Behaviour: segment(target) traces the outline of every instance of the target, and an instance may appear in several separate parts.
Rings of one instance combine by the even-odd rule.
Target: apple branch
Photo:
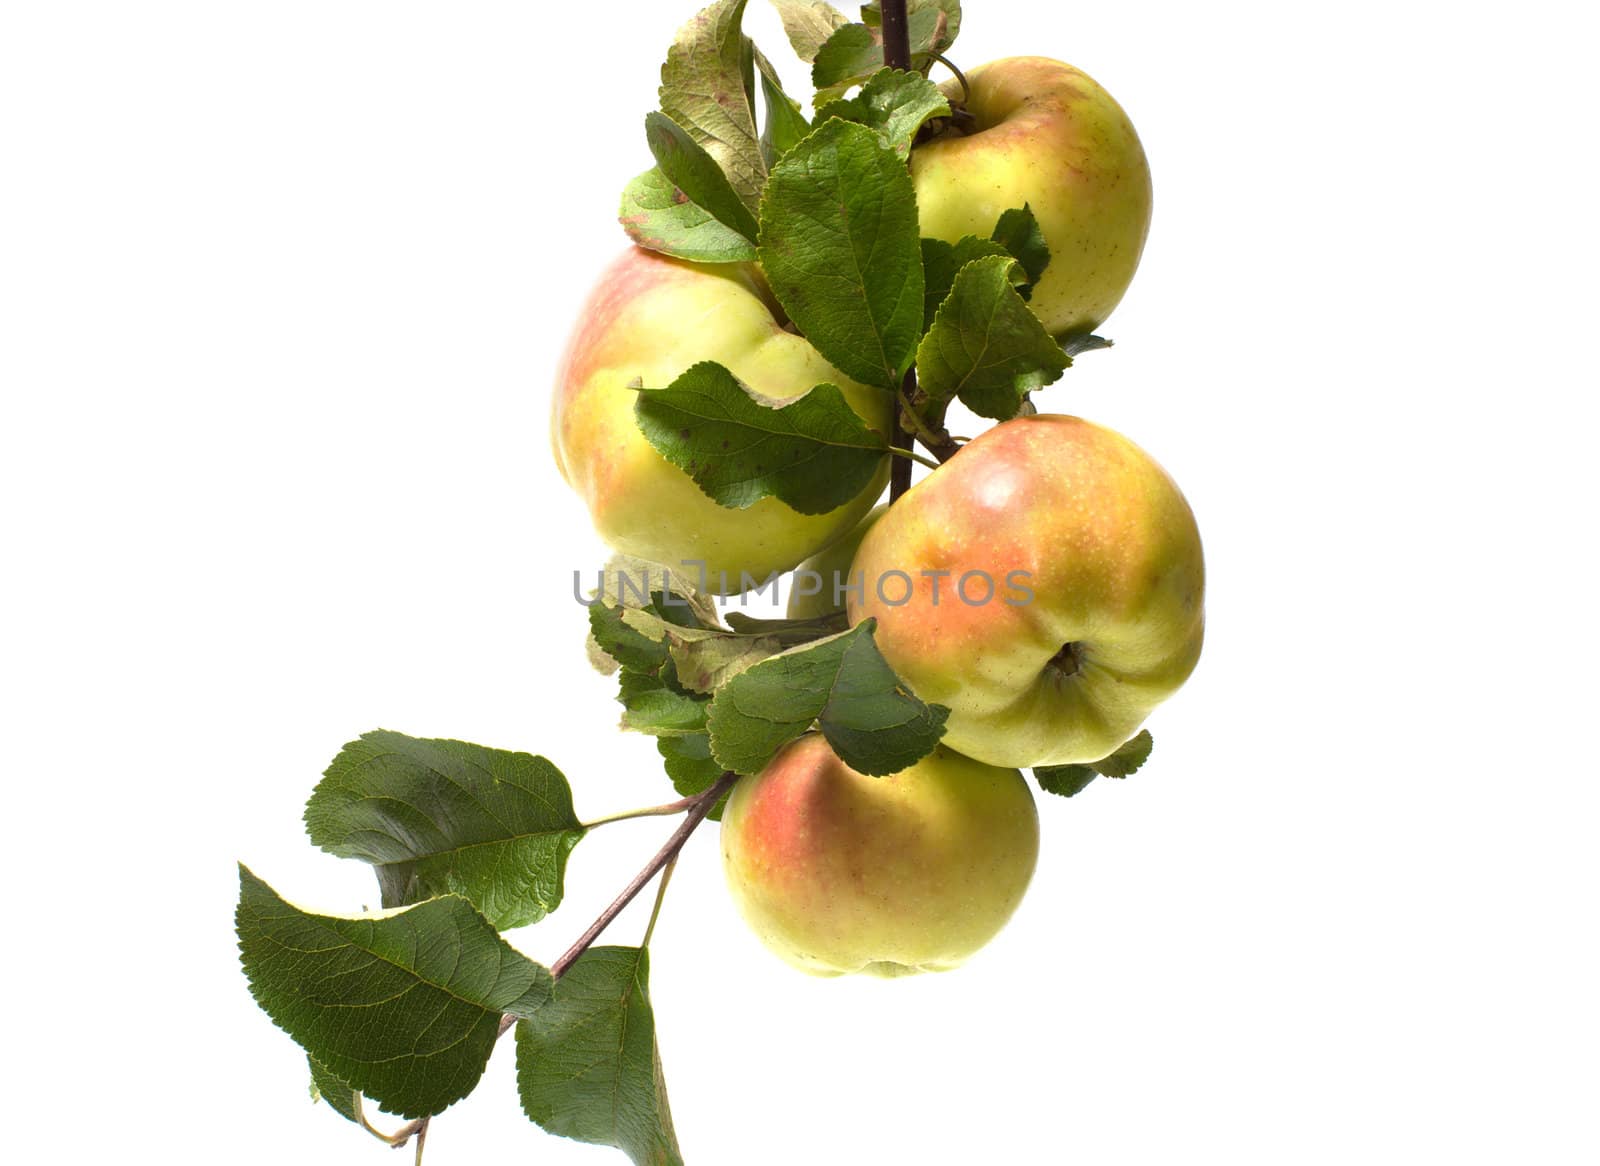
[[[883,41],[884,63],[888,68],[906,71],[911,70],[911,59],[906,0],[881,0],[881,30]]]
[[[675,803],[646,810],[644,814],[670,813],[674,807],[688,810],[688,815],[649,862],[584,933],[550,968],[552,979],[558,979],[567,971],[654,876],[666,869],[662,891],[671,868],[689,837],[706,817],[721,797],[738,780],[739,774],[726,772],[707,790]],[[403,1147],[415,1134],[419,1158],[430,1118],[422,1118],[409,1123],[388,1136],[363,1122],[368,1131],[395,1148]],[[502,1016],[496,1034],[497,1041],[514,1027],[518,1018],[508,1013]],[[646,944],[660,908],[661,899],[659,893],[646,937]]]
[[[949,459],[960,449],[960,442],[949,434],[944,425],[945,404],[936,409],[929,409],[926,394],[919,393],[913,371],[906,379],[905,387],[899,399],[900,417],[911,426],[915,437],[937,459],[933,468]]]
[[[906,0],[881,0],[881,31],[885,66],[894,69],[910,71],[911,60]],[[907,403],[907,409],[895,408],[891,444],[902,449],[912,442],[906,426],[909,404],[916,396],[916,373],[914,367],[907,371],[900,394],[901,402]],[[912,461],[902,457],[892,460],[890,483],[890,504],[894,503],[910,489]],[[928,444],[925,435],[922,443]],[[916,424],[914,416],[909,419]]]
[[[610,905],[564,954],[551,965],[552,977],[558,979],[571,967],[652,878],[677,856],[689,837],[705,818],[721,797],[738,779],[737,773],[725,772],[710,788],[692,799],[686,817],[662,847]]]
[[[903,448],[911,444],[912,438],[906,427],[908,409],[901,403],[908,401],[916,383],[914,367],[906,372],[901,393],[893,410],[893,421],[891,439],[891,448]],[[912,461],[904,456],[891,459],[890,500],[891,505],[910,489]]]

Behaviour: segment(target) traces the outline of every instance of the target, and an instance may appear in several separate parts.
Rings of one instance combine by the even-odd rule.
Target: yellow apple
[[[1080,70],[1057,60],[1032,56],[1000,59],[967,73],[971,91],[967,106],[976,123],[964,137],[958,127],[913,149],[911,163],[922,235],[953,243],[966,234],[987,238],[1003,211],[1030,204],[1050,250],[1050,261],[1029,303],[1050,333],[1063,337],[1091,333],[1122,300],[1140,259],[1151,217],[1152,191],[1148,162],[1132,123],[1110,94]],[[942,87],[953,101],[961,97],[961,85],[952,79]]]
[[[866,535],[851,567],[850,623],[877,618],[876,644],[895,672],[921,699],[950,707],[944,743],[988,764],[1020,767],[1092,762],[1109,754],[1136,732],[1152,709],[1185,682],[1197,662],[1203,639],[1204,571],[1200,538],[1192,511],[1174,481],[1151,457],[1122,435],[1072,416],[1042,415],[1008,421],[982,434],[897,501]]]
[[[748,923],[769,948],[799,969],[824,976],[859,972],[887,976],[954,968],[994,937],[1016,909],[1032,876],[1038,853],[1038,819],[1031,792],[1020,773],[981,764],[941,746],[913,767],[886,777],[863,777],[838,758],[819,734],[810,734],[787,745],[762,772],[738,781],[723,813],[721,832],[725,871],[732,896]]]
[[[872,510],[857,526],[837,541],[801,564],[796,570],[786,614],[792,619],[811,619],[844,611],[850,566],[861,542],[870,528],[887,509],[887,505],[880,505]]]
[[[552,424],[554,454],[563,477],[585,501],[599,535],[618,551],[675,568],[686,562],[704,562],[709,590],[727,594],[786,570],[850,530],[871,507],[887,481],[888,465],[851,503],[822,515],[806,515],[769,496],[742,510],[720,507],[650,445],[635,423],[636,383],[662,389],[697,361],[719,361],[761,398],[779,405],[826,381],[835,384],[870,428],[889,433],[892,396],[844,378],[804,339],[785,328],[756,268],[750,265],[697,265],[636,248],[624,253],[604,272],[582,309],[556,379]]]

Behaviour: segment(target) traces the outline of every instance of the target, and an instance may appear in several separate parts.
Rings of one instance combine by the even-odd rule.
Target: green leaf
[[[850,23],[849,18],[831,5],[820,0],[770,0],[777,11],[794,52],[803,62],[812,62],[822,46],[834,32]]]
[[[1010,254],[1001,243],[968,235],[951,244],[938,239],[924,238],[920,240],[925,276],[924,309],[924,330],[932,327],[938,308],[948,295],[961,268],[977,259],[992,256],[1005,256]],[[1013,278],[1022,278],[1023,272],[1018,267]]]
[[[518,1089],[525,1114],[544,1129],[562,1137],[619,1148],[638,1166],[683,1166],[673,1128],[648,990],[649,958],[646,949],[602,946],[589,949],[562,975],[548,1004],[516,1026]]]
[[[1111,754],[1098,761],[1084,764],[1034,768],[1033,773],[1041,788],[1048,792],[1069,798],[1080,792],[1098,776],[1121,779],[1135,772],[1149,759],[1153,746],[1153,739],[1148,730],[1142,730]]]
[[[1133,774],[1148,760],[1153,748],[1153,738],[1148,730],[1142,730],[1108,756],[1089,765],[1100,775],[1111,778],[1125,778]]]
[[[450,895],[384,915],[358,918],[316,915],[290,905],[242,865],[236,924],[242,963],[255,999],[274,1021],[332,1074],[391,1112],[411,1119],[436,1114],[469,1093],[483,1074],[504,1013],[527,1018],[550,999],[549,971],[513,950],[465,899]]]
[[[954,23],[952,29],[958,29],[961,16],[959,0],[934,0],[930,3],[917,0],[910,0],[907,11],[914,15],[923,10],[944,11]],[[881,0],[868,0],[860,6],[860,14],[863,22],[873,27],[882,27],[882,7]],[[952,30],[942,47],[948,47],[956,33]],[[915,32],[914,22],[911,32]]]
[[[777,637],[723,634],[699,639],[673,637],[672,654],[681,682],[692,691],[709,694],[739,674],[763,660],[784,650],[785,644]]]
[[[724,629],[682,628],[661,619],[650,612],[636,610],[623,613],[623,618],[631,630],[664,648],[674,665],[679,684],[690,692],[709,693],[731,676],[758,661],[781,650],[785,645],[775,636],[746,635]]]
[[[715,160],[746,207],[752,210],[758,205],[767,171],[756,129],[754,111],[747,96],[753,86],[749,74],[752,63],[750,44],[740,29],[746,0],[718,0],[695,15],[681,27],[661,71],[660,110],[684,130]]]
[[[711,754],[709,734],[703,732],[685,736],[657,738],[657,749],[663,760],[665,770],[675,789],[683,797],[690,797],[708,790],[723,774],[723,769]],[[711,820],[719,820],[727,799],[725,794],[707,815]]]
[[[878,471],[888,448],[884,436],[868,428],[834,385],[822,384],[779,408],[757,400],[724,366],[708,361],[693,365],[666,388],[641,391],[635,405],[637,424],[656,451],[690,476],[705,494],[724,507],[743,509],[770,495],[803,514],[822,514],[844,505],[862,491]]]
[[[709,263],[753,262],[757,253],[754,244],[692,202],[656,167],[631,180],[623,192],[618,218],[630,238],[643,248],[686,260]]]
[[[760,76],[765,112],[761,140],[763,156],[769,168],[810,132],[811,127],[798,103],[784,91],[779,76],[771,63],[758,49],[754,51],[754,60]]]
[[[708,627],[697,604],[664,590],[652,593],[647,604],[628,598],[634,584],[612,586],[608,579],[608,589],[621,600],[616,606],[602,602],[589,608],[593,641],[622,665],[617,699],[625,706],[621,727],[661,737],[703,731],[707,698],[692,691],[680,682],[673,656],[681,641],[667,637],[669,630],[694,640],[732,634],[718,624]],[[663,574],[661,581],[671,583],[672,576]],[[620,573],[618,583],[629,577]],[[708,614],[714,620],[714,608]]]
[[[542,757],[449,740],[419,739],[388,731],[374,731],[344,746],[312,793],[304,816],[312,843],[337,856],[362,860],[375,865],[385,908],[452,893],[468,900],[497,928],[507,929],[536,923],[561,903],[566,858],[586,832],[574,814],[569,785],[558,768]]]
[[[880,9],[869,5],[863,9],[864,23],[843,25],[829,36],[813,57],[814,105],[819,109],[829,101],[840,97],[851,87],[864,81],[884,66]],[[958,0],[908,0],[907,32],[913,70],[925,72],[933,56],[944,53],[954,41],[960,29],[961,12]]]
[[[667,660],[668,648],[664,634],[656,630],[658,625],[695,629],[706,628],[701,612],[688,600],[670,591],[659,590],[651,593],[647,603],[618,601],[614,604],[603,601],[593,604],[588,608],[592,636],[602,650],[622,666],[638,671],[656,673]],[[623,581],[623,589],[631,589],[627,574],[612,577]]]
[[[937,86],[919,73],[885,69],[873,75],[855,98],[830,102],[818,110],[818,122],[834,117],[864,125],[875,131],[883,142],[903,159],[909,158],[913,141],[924,123],[931,117],[948,116],[951,112],[948,100]]]
[[[308,1055],[307,1060],[311,1076],[310,1094],[314,1102],[325,1101],[331,1109],[347,1120],[359,1124],[361,1119],[361,1099],[359,1093],[320,1064],[315,1058]]]
[[[666,630],[701,636],[728,634],[720,623],[708,625],[700,621],[696,612],[688,605],[667,594],[656,593],[648,605],[631,605],[622,609],[622,619],[626,625],[660,642]]]
[[[653,640],[629,626],[623,617],[626,609],[597,603],[588,608],[592,639],[605,654],[624,668],[640,672],[655,673],[667,659],[667,648],[663,641]]]
[[[679,683],[670,659],[658,674],[646,673],[624,668],[620,678],[618,699],[625,709],[622,721],[622,728],[660,737],[696,733],[705,729],[709,697],[690,692]]]
[[[849,631],[781,653],[751,667],[729,681],[712,699],[708,720],[713,755],[723,768],[745,775],[761,771],[781,747],[817,724],[840,758],[862,774],[883,775],[900,771],[929,753],[943,734],[948,708],[922,703],[901,683],[879,653],[874,642],[875,621],[868,620]]]
[[[866,127],[832,119],[816,129],[774,168],[761,205],[760,260],[776,297],[803,334],[835,367],[858,381],[897,390],[922,330],[923,281],[914,192],[906,165]]]
[[[946,401],[956,396],[978,415],[1004,421],[1016,416],[1026,394],[1058,379],[1071,362],[1011,285],[1018,263],[1009,257],[980,258],[962,267],[916,354],[920,386],[932,399]]]
[[[1066,338],[1061,341],[1064,350],[1069,357],[1074,357],[1085,352],[1108,349],[1114,346],[1113,341],[1093,334],[1083,334]]]
[[[1023,207],[1010,209],[1001,214],[991,237],[1020,263],[1027,276],[1027,282],[1021,293],[1024,299],[1030,298],[1032,285],[1037,284],[1050,260],[1050,253],[1041,228],[1029,205],[1025,203]]]
[[[672,661],[680,688],[695,693],[710,693],[746,668],[793,645],[818,639],[836,630],[819,620],[757,620],[736,612],[728,613],[734,629],[722,627],[686,626],[679,620],[664,618],[653,609],[635,608],[618,613],[625,632],[647,648],[633,654],[633,667],[657,672],[666,657]]]
[[[961,26],[962,12],[959,0],[908,0],[908,34],[914,62],[917,58],[945,53],[955,42]]]
[[[646,114],[645,125],[647,142],[660,172],[693,202],[752,243],[758,234],[758,223],[750,209],[743,203],[716,161],[678,124],[659,111]]]
[[[864,24],[852,23],[839,28],[818,50],[813,60],[812,82],[816,91],[813,101],[814,108],[821,109],[830,101],[836,100],[851,88],[885,66],[880,31]]]
[[[1098,776],[1089,765],[1074,764],[1061,766],[1034,767],[1033,774],[1040,787],[1046,792],[1065,797],[1072,797],[1079,793]]]

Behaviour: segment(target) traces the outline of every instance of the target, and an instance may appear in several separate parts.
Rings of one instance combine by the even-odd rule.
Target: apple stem
[[[690,836],[720,799],[738,779],[738,774],[725,772],[710,788],[692,799],[685,819],[651,860],[572,946],[549,968],[553,978],[558,979],[572,966],[651,879],[676,857]]]
[[[918,453],[913,449],[896,446],[888,447],[888,452],[899,457],[934,469],[938,468],[939,463]]]
[[[964,105],[970,102],[971,95],[970,86],[964,74],[956,65],[943,55],[935,53],[931,55],[931,59],[942,64],[952,73],[959,83],[963,91],[962,104]]]

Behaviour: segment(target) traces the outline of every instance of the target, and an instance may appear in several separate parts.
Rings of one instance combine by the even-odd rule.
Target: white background
[[[1118,95],[1140,129],[1157,178],[1156,218],[1138,281],[1105,330],[1119,347],[1083,358],[1045,402],[1124,429],[1183,482],[1208,540],[1210,641],[1194,681],[1151,721],[1159,746],[1146,772],[1046,805],[1040,874],[1011,928],[959,973],[899,982],[809,980],[760,950],[727,903],[711,829],[690,845],[657,930],[654,994],[677,1127],[690,1164],[1594,1162],[1597,1065],[1594,473],[1596,262],[1592,37],[1570,4],[971,3],[957,61],[1036,51],[1072,59]],[[391,1153],[307,1100],[300,1053],[250,1001],[230,933],[238,858],[301,904],[350,911],[376,899],[369,872],[310,850],[298,820],[304,797],[342,742],[374,726],[544,752],[571,776],[589,818],[667,795],[649,739],[618,734],[610,683],[586,671],[569,573],[601,553],[547,453],[548,381],[580,296],[623,239],[611,218],[620,186],[647,163],[640,127],[667,42],[691,4],[210,3],[7,4],[0,27],[0,354],[6,764],[4,1033],[14,1074],[5,1138],[16,1161],[395,1162]],[[615,1152],[549,1139],[519,1115],[506,1046],[477,1094],[434,1123],[430,1162],[621,1163]],[[575,852],[564,909],[514,941],[550,961],[667,833],[666,821],[604,828]],[[804,75],[759,2],[748,25],[798,91]],[[633,943],[644,921],[635,910],[612,933]]]

